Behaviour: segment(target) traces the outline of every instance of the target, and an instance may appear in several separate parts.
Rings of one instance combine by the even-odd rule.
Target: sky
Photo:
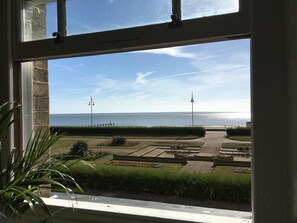
[[[96,113],[150,112],[184,112],[191,111],[191,92],[194,96],[194,111],[219,111],[250,112],[250,65],[249,40],[235,40],[229,41],[141,51],[55,60],[49,60],[50,110],[50,114],[89,113],[90,109],[89,102],[92,96],[95,104],[92,110]],[[121,0],[105,0],[105,5],[116,12],[114,18],[108,13],[102,15],[101,21],[110,20],[109,24],[98,26],[94,17],[98,16],[94,8],[81,18],[75,17],[75,12],[79,11],[80,0],[69,0],[68,9],[68,34],[75,34],[133,26],[132,16],[127,16],[128,23],[123,24],[117,16],[121,18],[125,6],[120,4]],[[167,12],[168,5],[171,1],[164,0],[162,7],[157,7],[158,0],[143,0],[132,2],[142,3],[141,7],[147,7],[145,3],[149,2],[161,12]],[[134,5],[129,14],[138,13],[140,5]],[[143,16],[143,22],[137,25],[150,24],[149,16]],[[164,15],[154,19],[153,23],[161,22],[166,19]],[[185,5],[184,9],[189,11],[188,16],[194,16],[190,12],[191,5]],[[48,21],[49,29],[55,25]],[[216,1],[222,3],[227,1]]]

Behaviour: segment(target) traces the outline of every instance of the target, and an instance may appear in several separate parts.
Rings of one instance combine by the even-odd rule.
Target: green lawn
[[[218,166],[214,168],[212,173],[214,174],[223,175],[243,175],[240,173],[235,172],[236,168],[241,168],[239,167],[223,166]],[[245,173],[244,175],[246,175]]]
[[[251,141],[251,136],[232,136],[228,137],[228,139],[240,141]]]
[[[112,137],[82,136],[74,136],[70,137],[68,136],[64,136],[66,137],[61,137],[57,142],[52,148],[53,151],[63,148],[68,149],[66,148],[71,148],[73,144],[79,140],[84,141],[85,141],[89,144],[89,148],[92,149],[103,149],[107,151],[109,150],[107,149],[141,149],[151,145],[174,146],[181,145],[179,146],[197,147],[201,147],[204,143],[205,142],[180,141],[176,140],[176,136],[175,138],[165,137],[127,137],[127,142],[131,141],[132,146],[127,145],[121,146],[108,146],[107,143],[111,138]],[[91,145],[90,142],[94,142]],[[137,143],[133,144],[135,141]]]
[[[222,148],[234,149],[243,150],[250,150],[251,148],[251,144],[249,143],[223,143],[222,146]]]

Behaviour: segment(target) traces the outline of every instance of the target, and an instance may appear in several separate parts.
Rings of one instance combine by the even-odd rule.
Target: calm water
[[[192,126],[192,116],[191,112],[161,112],[159,113],[107,113],[93,114],[93,125],[109,125],[111,124],[117,126]],[[245,125],[247,121],[250,121],[250,113],[224,112],[194,112],[194,125],[212,126],[219,125],[223,126],[226,125]],[[86,126],[91,125],[91,118],[90,114],[50,114],[50,126]]]

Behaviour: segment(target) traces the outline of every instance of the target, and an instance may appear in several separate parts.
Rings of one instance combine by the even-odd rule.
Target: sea
[[[95,126],[145,126],[149,127],[156,126],[192,126],[192,112],[155,112],[151,113],[103,113],[87,114],[50,114],[50,126],[91,126],[91,122]],[[246,112],[194,112],[193,117],[193,122],[194,126],[245,126],[246,122],[250,122],[251,117],[250,113]]]

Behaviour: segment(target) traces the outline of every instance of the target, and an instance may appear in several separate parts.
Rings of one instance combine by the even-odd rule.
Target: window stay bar
[[[58,31],[53,33],[52,35],[57,38],[54,39],[55,43],[59,43],[64,42],[64,38],[67,34],[66,29],[66,0],[57,0],[57,15],[58,13],[57,21]]]
[[[182,22],[181,7],[181,0],[172,0],[172,11],[171,20],[172,20],[169,24],[169,28],[175,28],[180,27],[182,26]]]

